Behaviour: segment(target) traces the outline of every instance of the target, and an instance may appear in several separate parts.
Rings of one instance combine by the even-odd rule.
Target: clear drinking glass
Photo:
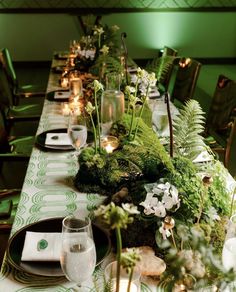
[[[234,214],[230,219],[228,223],[226,236],[223,248],[222,255],[222,260],[224,268],[227,270],[233,269],[236,273],[236,214]]]
[[[106,76],[106,90],[103,92],[101,100],[101,135],[103,136],[107,136],[113,123],[120,119],[122,116],[124,112],[124,95],[122,91],[120,91],[120,82],[121,78],[119,74],[115,73],[110,73],[110,74]]]
[[[69,118],[68,133],[71,139],[73,145],[76,151],[79,152],[80,149],[86,145],[87,139],[87,128],[85,119],[80,115],[75,114],[72,113]]]
[[[67,279],[71,281],[76,283],[76,286],[72,288],[75,291],[80,291],[82,292],[89,291],[92,289],[81,284],[89,279],[92,275],[95,268],[96,262],[96,253],[95,244],[93,239],[93,235],[91,222],[89,218],[81,215],[79,216],[69,215],[63,219],[62,226],[62,245],[60,261],[62,269]]]

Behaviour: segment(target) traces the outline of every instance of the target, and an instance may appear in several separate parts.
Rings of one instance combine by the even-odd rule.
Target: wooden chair
[[[228,168],[231,155],[232,155],[232,145],[235,145],[236,133],[236,82],[223,75],[219,75],[219,76],[215,90],[210,107],[206,122],[206,133],[207,137],[206,140],[213,151],[224,157],[223,158],[224,164],[226,168]]]
[[[41,117],[42,105],[40,104],[35,104],[19,105],[15,106],[13,102],[14,99],[12,89],[9,83],[6,72],[4,68],[2,63],[0,61],[0,107],[5,119],[6,127],[8,133],[9,133],[15,122],[34,121],[39,121],[40,115]]]
[[[1,61],[6,72],[9,83],[12,89],[14,101],[13,102],[14,105],[18,105],[24,99],[31,97],[37,97],[43,99],[44,99],[46,93],[46,89],[41,86],[35,85],[30,84],[20,85],[18,80],[17,77],[10,54],[9,50],[7,48],[3,48],[0,52],[0,63]]]
[[[196,85],[201,67],[201,63],[193,59],[187,58],[180,58],[179,61],[173,88],[171,95],[171,100],[174,101],[176,100],[183,104],[188,100],[193,98]]]

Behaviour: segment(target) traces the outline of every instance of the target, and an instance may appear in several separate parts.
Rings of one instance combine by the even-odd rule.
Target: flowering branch
[[[92,114],[95,109],[95,108],[92,104],[91,102],[88,102],[85,108],[85,109],[89,115],[90,117],[93,129],[94,136],[95,150],[95,154],[97,154],[97,136],[96,129],[93,118]]]
[[[102,205],[95,211],[95,216],[101,216],[104,222],[109,225],[111,229],[115,229],[116,234],[117,248],[117,264],[116,285],[116,291],[119,291],[120,270],[121,260],[122,243],[121,232],[121,228],[122,228],[126,229],[128,224],[132,223],[134,218],[129,215],[139,214],[139,210],[138,212],[137,208],[138,207],[131,204],[125,203],[127,204],[122,204],[122,207],[118,206],[115,205],[113,201],[110,204],[106,206]]]

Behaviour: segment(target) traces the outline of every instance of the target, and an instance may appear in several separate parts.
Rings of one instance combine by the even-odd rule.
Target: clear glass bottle
[[[103,92],[101,102],[101,136],[103,137],[108,135],[110,131],[112,124],[122,118],[122,116],[124,112],[124,94],[121,90],[120,92],[120,87],[121,77],[119,73],[113,72],[115,73],[111,73],[106,76],[106,90]]]

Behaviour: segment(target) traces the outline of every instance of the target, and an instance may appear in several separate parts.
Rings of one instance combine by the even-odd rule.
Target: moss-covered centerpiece
[[[221,263],[220,257],[225,236],[225,224],[232,212],[231,198],[232,194],[226,185],[228,173],[221,163],[212,158],[210,162],[202,163],[192,163],[198,154],[207,150],[201,135],[203,130],[204,116],[199,104],[193,100],[188,102],[183,108],[173,122],[174,153],[173,158],[168,151],[169,147],[164,146],[152,128],[152,114],[147,104],[150,87],[155,83],[155,75],[139,68],[132,86],[126,86],[125,90],[126,102],[126,110],[119,120],[113,123],[108,134],[117,139],[118,143],[116,147],[110,151],[103,147],[100,124],[100,105],[99,100],[103,90],[102,84],[95,79],[93,86],[93,102],[87,102],[85,109],[90,119],[94,136],[94,144],[82,150],[78,158],[79,162],[79,169],[75,179],[75,185],[80,191],[88,193],[98,193],[106,196],[105,204],[112,202],[120,206],[126,203],[131,203],[137,206],[140,212],[126,230],[122,230],[123,247],[130,247],[147,245],[152,247],[160,258],[164,259],[167,265],[166,271],[159,280],[167,286],[170,291],[188,291],[208,285],[214,285],[214,289],[226,284],[234,279],[234,273],[226,273]]]

